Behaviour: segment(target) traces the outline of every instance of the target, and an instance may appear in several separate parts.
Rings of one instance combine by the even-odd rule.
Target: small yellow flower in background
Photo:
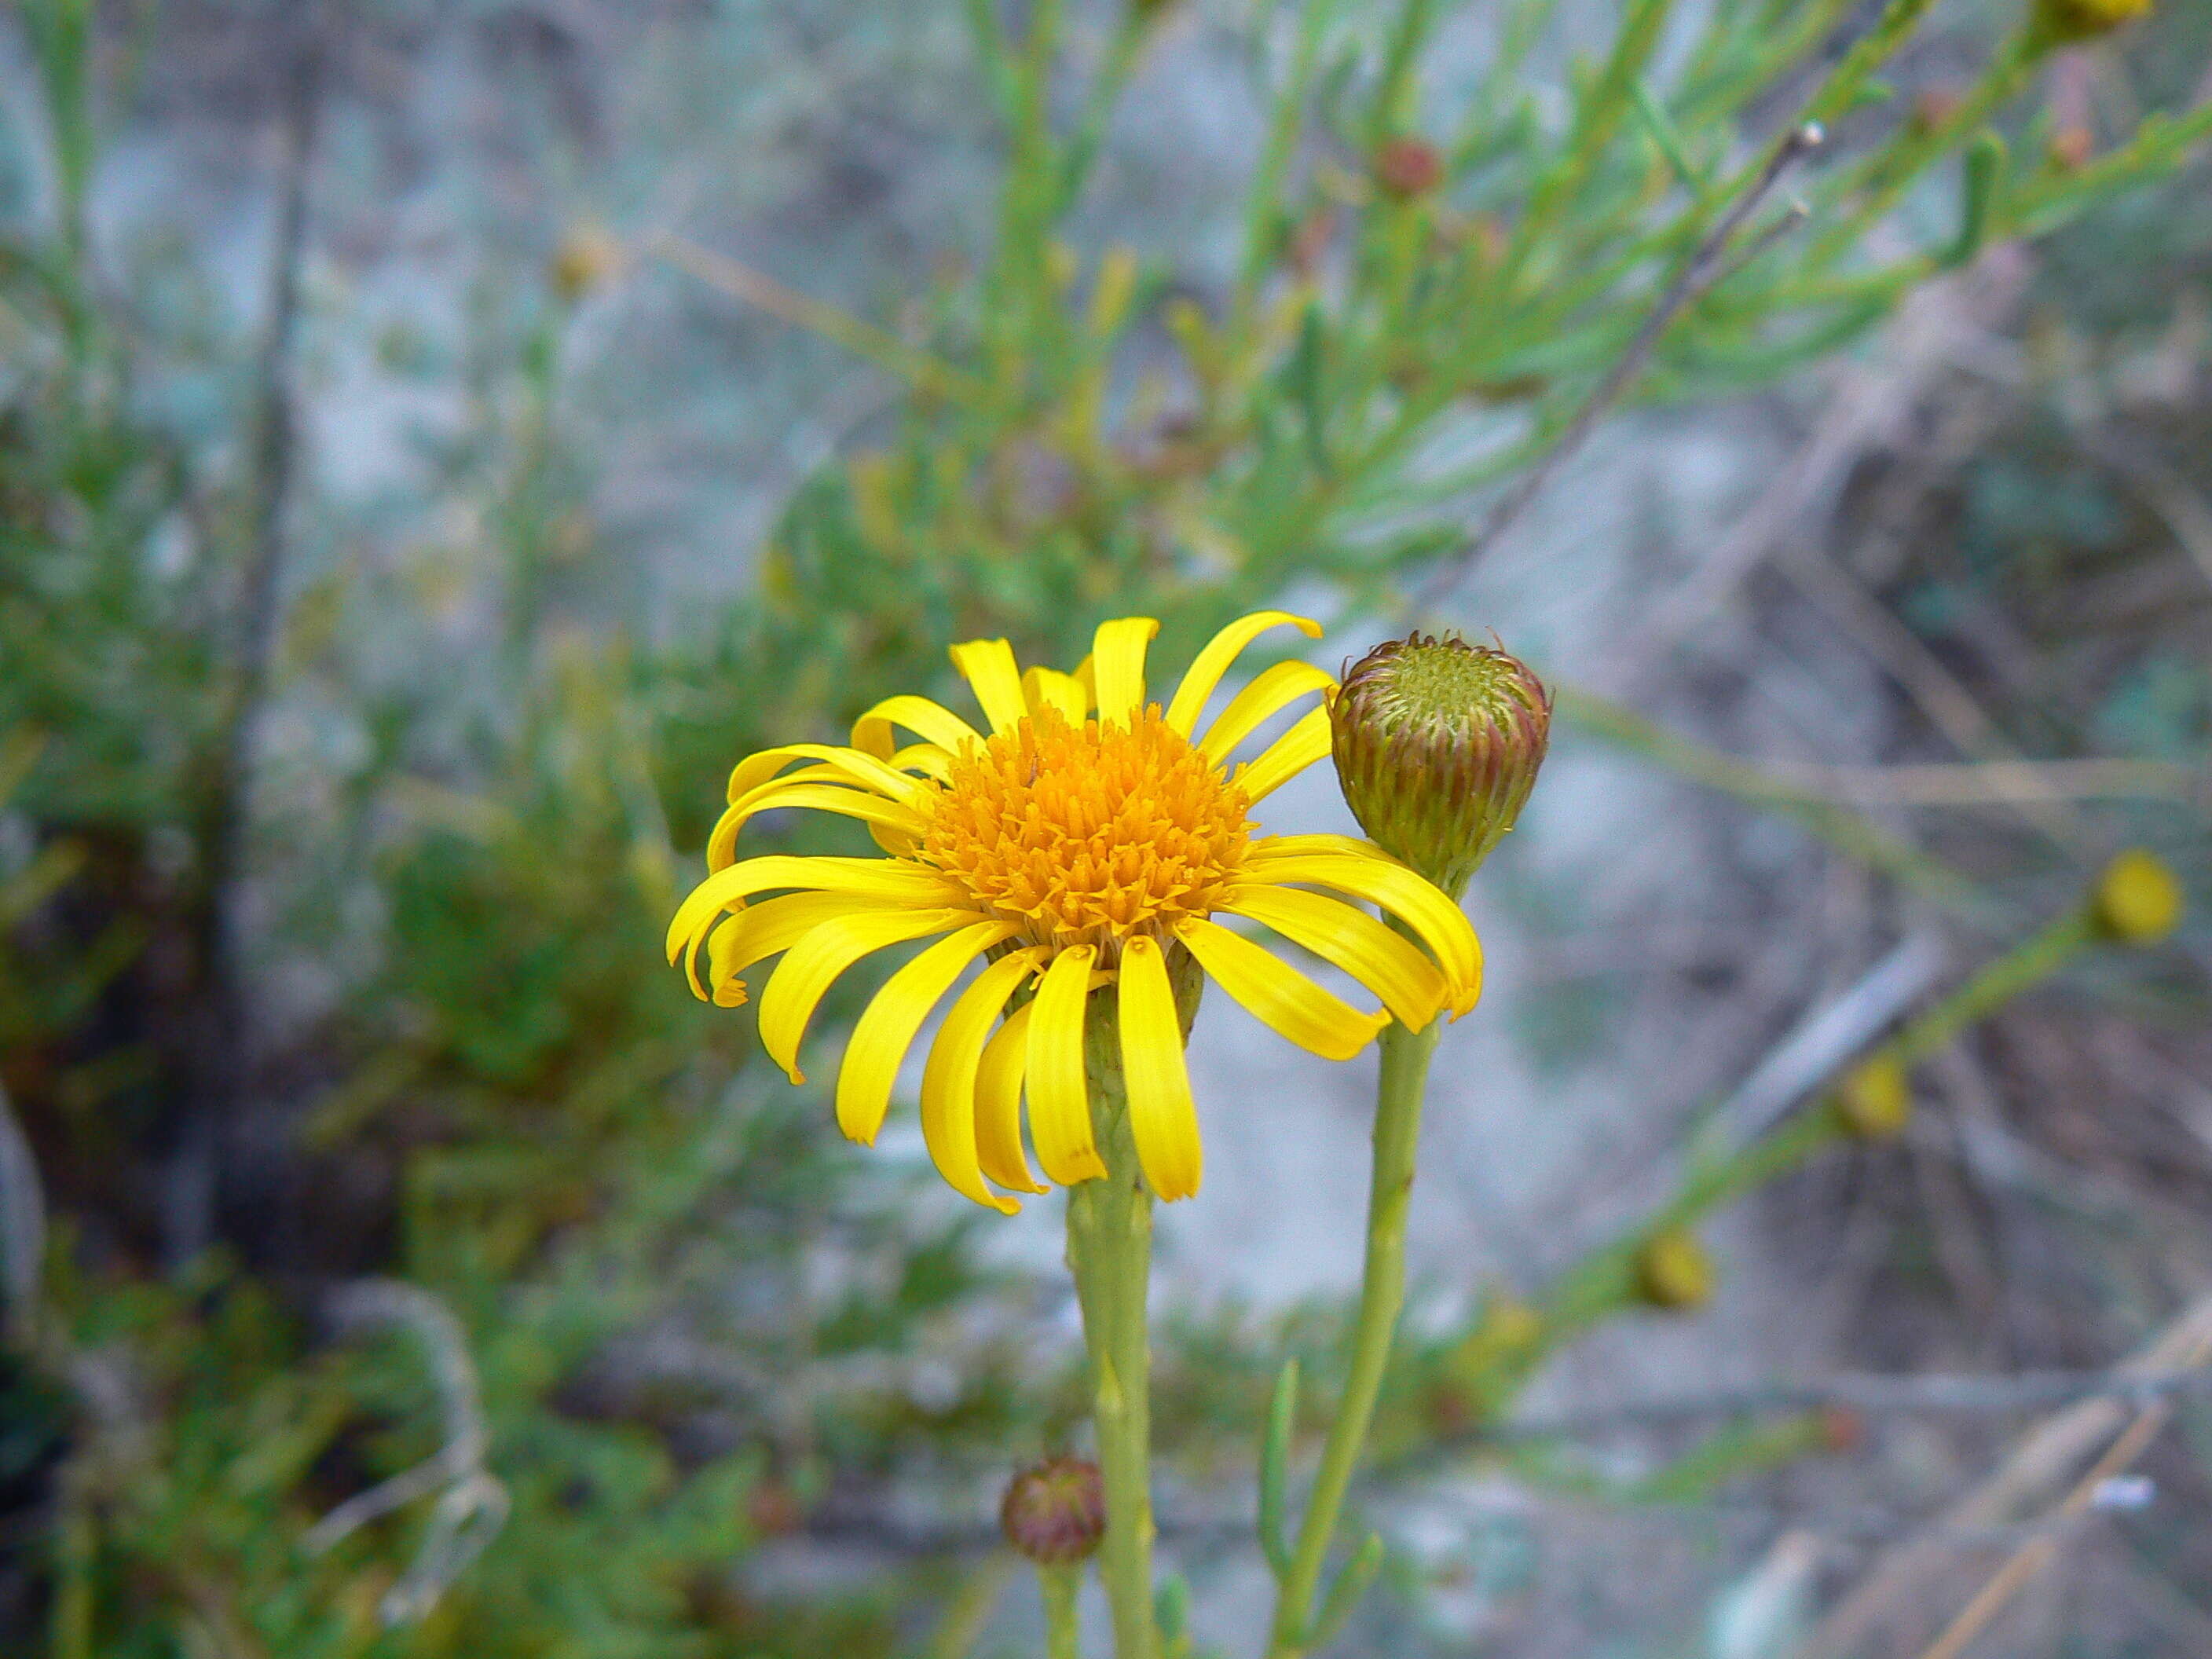
[[[2100,874],[2091,901],[2092,916],[2101,933],[2116,942],[2147,945],[2162,941],[2178,927],[2186,904],[2180,884],[2169,866],[2154,854],[2136,848],[2116,854]]]
[[[573,304],[587,297],[621,272],[629,258],[622,244],[609,232],[595,223],[583,222],[565,233],[553,256],[550,273],[554,288],[562,301]]]
[[[2082,40],[2109,33],[2150,14],[2154,0],[2039,0],[2036,15],[2037,22],[2051,40],[2061,42]]]
[[[1836,1091],[1835,1106],[1847,1131],[1864,1139],[1882,1139],[1901,1133],[1911,1117],[1912,1102],[1910,1084],[1905,1067],[1893,1054],[1881,1054],[1867,1060],[1846,1074]]]
[[[1462,912],[1426,880],[1370,842],[1335,835],[1254,837],[1252,806],[1330,750],[1330,675],[1300,661],[1266,669],[1200,734],[1198,719],[1237,655],[1262,632],[1287,624],[1318,638],[1314,622],[1269,611],[1231,623],[1200,652],[1165,708],[1146,701],[1146,657],[1158,623],[1138,617],[1104,623],[1075,674],[1020,668],[1004,639],[956,645],[951,656],[987,716],[988,736],[942,705],[915,695],[888,698],[855,722],[850,746],[783,744],[740,763],[708,852],[711,874],[680,907],[667,937],[670,961],[684,960],[696,993],[728,1006],[744,1000],[742,972],[780,952],[758,1011],[763,1045],[796,1084],[799,1045],[814,1010],[837,975],[874,951],[934,938],[887,981],[859,1019],[837,1079],[837,1121],[848,1138],[872,1143],[885,1115],[896,1073],[922,1023],[979,957],[987,963],[952,1002],[929,1053],[921,1089],[924,1140],[945,1181],[974,1201],[1011,1213],[1018,1202],[989,1188],[1043,1193],[1022,1146],[1021,1106],[1046,1179],[1065,1187],[1105,1173],[1093,1136],[1085,1061],[1086,1011],[1093,989],[1111,985],[1132,1129],[1147,1184],[1166,1201],[1195,1193],[1202,1168],[1176,987],[1203,974],[1289,1040],[1330,1060],[1352,1058],[1394,1017],[1417,1030],[1444,1009],[1463,1013],[1480,994],[1480,948]],[[887,857],[735,857],[739,830],[758,812],[793,807],[824,811],[866,821]],[[1384,1005],[1372,1014],[1347,1003],[1213,916],[1254,921],[1341,967]],[[1232,757],[1264,724],[1307,698],[1322,701],[1247,763]],[[1390,910],[1428,947],[1427,953],[1366,911],[1317,887]]]
[[[1711,1299],[1715,1274],[1711,1256],[1695,1234],[1683,1227],[1668,1227],[1650,1237],[1642,1246],[1635,1263],[1638,1287],[1645,1302],[1662,1309],[1683,1312],[1700,1308]]]

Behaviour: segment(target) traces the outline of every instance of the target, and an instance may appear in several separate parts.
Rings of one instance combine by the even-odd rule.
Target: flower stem
[[[1152,1200],[1141,1176],[1109,1020],[1103,1042],[1095,1024],[1088,1054],[1095,1133],[1109,1174],[1068,1189],[1068,1256],[1081,1306],[1093,1389],[1094,1415],[1106,1505],[1106,1529],[1097,1560],[1111,1613],[1117,1659],[1157,1659],[1158,1643],[1153,1610],[1152,1552],[1155,1532],[1149,1486],[1149,1358],[1146,1311]]]
[[[1047,1630],[1046,1659],[1079,1659],[1078,1603],[1083,1571],[1079,1565],[1039,1565],[1038,1573],[1045,1610]]]
[[[1340,1510],[1374,1414],[1405,1295],[1405,1228],[1413,1186],[1426,1073],[1442,1026],[1439,1018],[1417,1032],[1394,1023],[1382,1032],[1365,1260],[1351,1370],[1326,1442],[1319,1473],[1279,1593],[1268,1649],[1269,1659],[1298,1659],[1307,1651],[1319,1581]]]

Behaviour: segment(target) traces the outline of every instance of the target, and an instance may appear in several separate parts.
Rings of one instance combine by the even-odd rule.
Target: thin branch
[[[2045,1528],[2021,1547],[1984,1584],[1936,1641],[1927,1649],[1922,1659],[1957,1659],[2029,1580],[2050,1564],[2058,1552],[2062,1536],[2057,1528]],[[2093,1508],[2106,1484],[2130,1466],[2171,1419],[2172,1402],[2161,1400],[2145,1407],[2110,1449],[2076,1484],[2058,1507],[2052,1519],[2060,1522],[2074,1520]]]
[[[2109,1375],[2117,1386],[2093,1391],[2043,1420],[2023,1437],[1996,1473],[1947,1509],[1925,1528],[1887,1553],[1824,1616],[1802,1650],[1802,1659],[1843,1659],[1863,1652],[1892,1616],[1923,1607],[1932,1579],[1953,1561],[1953,1535],[2010,1522],[2062,1482],[2069,1480],[2084,1459],[2112,1444],[2134,1416],[2124,1392],[2136,1382],[2166,1376],[2201,1376],[2212,1353],[2212,1297],[2196,1302],[2150,1342]]]
[[[647,252],[732,298],[760,309],[782,321],[818,335],[920,390],[957,398],[972,398],[981,390],[973,378],[948,363],[838,307],[793,289],[733,258],[666,232],[653,235],[647,246]]]
[[[1781,780],[1855,804],[1927,807],[1981,807],[2081,799],[2192,799],[2212,789],[2212,768],[2168,762],[2127,758],[2086,758],[2069,760],[1996,760],[1971,763],[1905,763],[1887,766],[1826,766],[1772,762],[1765,767]]]
[[[46,1231],[44,1193],[33,1151],[14,1112],[3,1083],[0,1085],[0,1283],[4,1285],[6,1297],[6,1331],[10,1339],[26,1342],[36,1334]]]
[[[1482,1429],[1469,1437],[1477,1442],[1512,1442],[1606,1435],[1714,1418],[1777,1415],[1838,1407],[1869,1413],[1993,1415],[2047,1408],[2096,1398],[2141,1405],[2182,1395],[2212,1395],[2212,1372],[2203,1369],[2142,1371],[2119,1367],[2106,1370],[2030,1371],[2013,1374],[1842,1375],[1827,1378],[1715,1389],[1598,1408],[1519,1419]]]
[[[197,942],[208,980],[196,1021],[190,1097],[165,1193],[165,1249],[173,1264],[190,1259],[213,1240],[224,1133],[242,1081],[246,1024],[243,952],[233,899],[243,865],[258,723],[270,678],[286,552],[285,517],[295,477],[295,420],[290,373],[298,335],[300,276],[305,250],[309,167],[322,70],[321,9],[305,0],[289,12],[289,54],[277,221],[252,426],[252,492],[228,690],[200,812],[201,880]]]
[[[1804,1020],[1773,1048],[1713,1115],[1737,1142],[1748,1142],[1773,1125],[1811,1092],[1832,1079],[1845,1063],[1863,1052],[1887,1027],[1931,988],[1944,969],[1946,956],[1941,939],[1931,933],[1908,937],[1845,991]]]
[[[379,1609],[387,1626],[418,1622],[505,1523],[511,1504],[506,1488],[483,1467],[489,1443],[477,1376],[461,1324],[442,1302],[422,1287],[381,1279],[348,1285],[331,1294],[329,1315],[343,1329],[390,1325],[416,1337],[428,1358],[445,1425],[444,1444],[429,1458],[339,1504],[309,1529],[301,1544],[309,1553],[325,1553],[361,1527],[434,1492],[440,1496],[414,1562],[382,1599]]]
[[[1730,246],[1738,233],[1795,161],[1825,143],[1825,131],[1818,123],[1808,122],[1795,128],[1779,143],[1756,179],[1695,248],[1607,374],[1590,393],[1542,459],[1492,507],[1459,553],[1442,563],[1417,592],[1412,608],[1418,614],[1433,608],[1474,564],[1522,517],[1565,460],[1575,454],[1645,368],[1668,331],[1681,313],[1731,274]],[[1757,238],[1753,252],[1763,251],[1772,232]],[[1795,215],[1785,216],[1784,228],[1799,222]]]
[[[1607,690],[1628,696],[1744,582],[1869,451],[1892,444],[1905,415],[1956,354],[1960,336],[1978,328],[1984,317],[2008,309],[2024,287],[2029,267],[2017,249],[2008,245],[1992,250],[1967,270],[1928,285],[1906,301],[1886,331],[1884,349],[1875,359],[1846,374],[1805,441],[1683,581],[1650,610],[1607,668]]]

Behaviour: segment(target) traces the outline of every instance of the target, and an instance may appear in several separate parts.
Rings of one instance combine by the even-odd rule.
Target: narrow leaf
[[[1317,1650],[1327,1646],[1340,1632],[1379,1573],[1384,1557],[1384,1545],[1379,1534],[1370,1533],[1336,1578],[1325,1600],[1307,1646]]]
[[[1261,1458],[1258,1533],[1264,1555],[1279,1579],[1287,1574],[1291,1561],[1285,1535],[1287,1468],[1296,1413],[1299,1377],[1298,1361],[1287,1359],[1278,1375],[1270,1405]]]

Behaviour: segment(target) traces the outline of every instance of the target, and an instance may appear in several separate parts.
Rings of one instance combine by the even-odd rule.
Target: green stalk
[[[1556,1280],[1542,1307],[1542,1340],[1512,1352],[1504,1377],[1516,1386],[1565,1340],[1639,1299],[1636,1261],[1647,1240],[1663,1231],[1689,1226],[1737,1198],[1799,1168],[1851,1131],[1825,1094],[1760,1137],[1723,1156],[1692,1165],[1674,1195],[1631,1231],[1595,1249]],[[1908,1068],[1937,1053],[1960,1036],[2055,973],[2096,937],[2094,921],[2085,908],[2062,915],[1989,965],[1865,1058],[1889,1055]]]
[[[2086,907],[2063,914],[1985,968],[1901,1033],[1895,1044],[1896,1057],[1907,1067],[1941,1051],[1965,1030],[1981,1022],[2017,996],[2053,975],[2096,936],[2093,917]]]
[[[1863,162],[1838,194],[1862,188],[1869,193],[1849,216],[1836,220],[1812,243],[1803,264],[1814,268],[1837,259],[1857,244],[1865,233],[1889,212],[1927,168],[1978,128],[2024,87],[2047,53],[2047,46],[2031,31],[2016,33],[1954,110],[1923,133],[1906,133]]]
[[[1316,1595],[1340,1508],[1358,1462],[1378,1399],[1404,1298],[1406,1224],[1414,1175],[1426,1073],[1443,1023],[1440,1017],[1416,1033],[1394,1022],[1379,1039],[1381,1055],[1365,1261],[1350,1376],[1324,1447],[1321,1469],[1279,1592],[1268,1648],[1269,1659],[1299,1659],[1310,1647]]]
[[[1097,1559],[1111,1612],[1117,1659],[1158,1659],[1158,1642],[1153,1612],[1152,1551],[1156,1532],[1149,1490],[1149,1361],[1146,1309],[1152,1201],[1140,1174],[1118,1058],[1116,1026],[1110,1019],[1092,1021],[1086,1049],[1097,1140],[1109,1174],[1068,1189],[1068,1257],[1081,1306],[1092,1382],[1094,1416],[1106,1506],[1106,1529]]]
[[[1047,1629],[1047,1659],[1079,1659],[1078,1601],[1081,1581],[1081,1567],[1068,1565],[1053,1566],[1039,1565],[1038,1573],[1045,1608]]]

